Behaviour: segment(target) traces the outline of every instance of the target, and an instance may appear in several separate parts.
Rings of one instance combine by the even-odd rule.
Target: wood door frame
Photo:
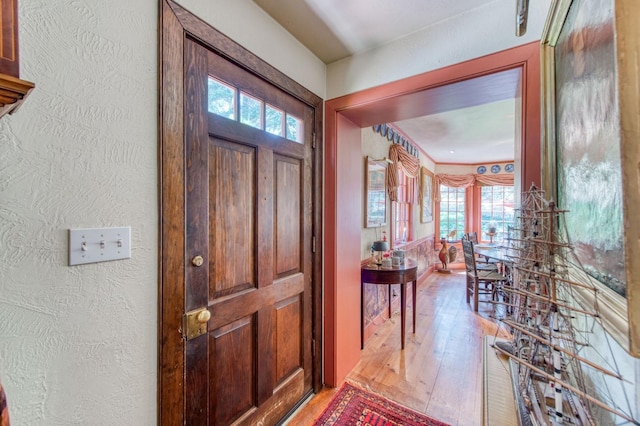
[[[313,217],[313,234],[316,238],[312,272],[312,338],[315,342],[312,365],[313,389],[318,392],[322,385],[322,224],[322,164],[323,160],[322,133],[322,99],[239,45],[171,0],[160,0],[159,13],[159,159],[159,275],[158,382],[158,423],[164,425],[184,424],[185,394],[185,342],[181,336],[182,318],[185,308],[185,279],[186,251],[185,231],[186,227],[185,171],[184,60],[184,37],[191,37],[227,59],[270,83],[306,104],[314,110],[314,125],[315,129],[312,185]]]
[[[521,156],[520,188],[526,189],[532,182],[539,184],[541,177],[540,142],[541,125],[540,106],[540,42],[536,41],[519,46],[353,93],[325,101],[325,137],[324,146],[325,158],[325,226],[324,247],[325,251],[324,294],[325,313],[324,366],[324,379],[328,386],[338,386],[360,359],[359,330],[360,310],[353,307],[359,305],[359,287],[362,214],[361,200],[353,194],[362,194],[362,179],[352,175],[353,165],[362,158],[360,132],[363,127],[406,119],[408,108],[405,99],[428,89],[519,67],[522,73],[520,130],[516,136],[516,147]]]

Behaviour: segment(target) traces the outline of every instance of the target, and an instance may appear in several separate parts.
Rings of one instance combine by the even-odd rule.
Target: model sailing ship
[[[543,192],[533,186],[523,196],[511,245],[515,254],[512,270],[513,284],[504,289],[505,298],[500,322],[509,329],[512,339],[494,344],[495,350],[510,358],[511,373],[520,425],[577,425],[640,424],[634,413],[634,397],[626,398],[627,392],[633,392],[634,385],[622,377],[612,355],[600,353],[596,348],[611,349],[608,334],[601,323],[598,307],[598,290],[592,277],[586,274],[575,256],[565,230],[563,219],[565,212],[557,209],[553,201],[547,201]],[[590,306],[577,305],[576,300],[590,301]],[[591,345],[594,336],[601,341],[596,345]]]

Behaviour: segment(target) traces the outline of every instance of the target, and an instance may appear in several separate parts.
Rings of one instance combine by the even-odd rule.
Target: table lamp
[[[374,241],[372,245],[372,250],[375,252],[374,257],[375,261],[378,265],[382,264],[382,260],[383,252],[385,252],[389,250],[389,245],[387,241]]]

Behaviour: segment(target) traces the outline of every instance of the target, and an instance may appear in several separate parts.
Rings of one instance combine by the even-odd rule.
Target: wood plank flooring
[[[481,303],[477,314],[465,301],[465,276],[463,271],[455,271],[450,275],[434,273],[417,286],[417,305],[416,334],[411,333],[411,297],[407,299],[407,338],[404,352],[400,348],[400,315],[398,310],[367,340],[359,362],[349,374],[346,380],[394,401],[452,425],[474,426],[482,424],[482,338],[486,335],[505,336],[505,332],[499,329],[490,317],[490,304]],[[329,403],[338,388],[325,388],[288,420],[287,425],[311,425]]]

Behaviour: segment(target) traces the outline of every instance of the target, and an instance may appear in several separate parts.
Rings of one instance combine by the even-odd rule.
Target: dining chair
[[[498,293],[501,288],[507,281],[506,277],[494,271],[484,271],[477,268],[473,242],[470,239],[466,238],[461,240],[464,256],[467,282],[466,289],[466,302],[469,303],[473,297],[473,310],[477,313],[480,300],[479,294],[490,295],[490,302],[496,302]]]
[[[499,272],[499,267],[498,262],[494,259],[490,259],[476,253],[475,255],[476,259],[476,266],[478,270],[487,271]],[[463,235],[463,239],[467,239],[471,241],[474,245],[478,243],[477,232],[469,232]]]

